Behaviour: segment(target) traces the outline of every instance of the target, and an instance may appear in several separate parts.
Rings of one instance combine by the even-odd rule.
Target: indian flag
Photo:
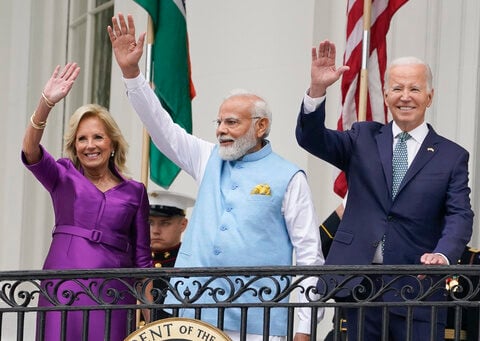
[[[164,107],[170,114],[173,120],[188,132],[192,133],[191,100],[195,94],[191,79],[186,22],[185,2],[181,0],[134,0],[149,13],[153,23],[155,35],[152,50],[152,79],[155,92]],[[167,190],[181,170],[158,150],[152,142],[150,142],[150,179]]]

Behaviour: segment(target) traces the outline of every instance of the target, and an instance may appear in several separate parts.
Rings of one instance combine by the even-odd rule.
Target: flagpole
[[[154,41],[154,32],[153,21],[150,15],[148,15],[147,32],[147,36],[146,69],[145,76],[151,87],[153,88],[152,68],[152,49]],[[141,181],[148,190],[149,159],[150,149],[150,137],[144,126],[143,128],[142,154],[141,163]],[[153,287],[153,282],[150,280],[145,289],[145,297],[153,303],[153,296],[150,294]],[[137,329],[144,325],[140,325],[141,315],[141,310],[136,310],[136,325]],[[150,321],[149,311],[143,310],[144,317],[148,320],[144,322],[152,322]],[[137,300],[139,305],[141,302]]]
[[[358,121],[365,121],[366,119],[367,98],[368,92],[368,73],[367,64],[369,56],[370,39],[371,17],[371,0],[364,0],[363,17],[363,29],[362,52],[362,67],[360,77],[359,102],[358,117]]]
[[[147,31],[147,35],[146,72],[146,78],[149,83],[151,87],[153,87],[152,72],[152,48],[154,41],[154,33],[153,22],[150,15],[148,17]],[[142,156],[141,167],[141,180],[144,185],[148,188],[148,176],[149,164],[150,142],[150,137],[147,131],[144,126],[143,131]]]

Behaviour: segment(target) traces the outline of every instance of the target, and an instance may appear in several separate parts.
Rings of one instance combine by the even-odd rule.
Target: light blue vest
[[[272,152],[271,146],[268,142],[260,151],[245,156],[239,161],[223,161],[218,154],[218,147],[214,148],[207,165],[197,197],[196,204],[184,236],[175,267],[285,266],[291,266],[293,249],[281,210],[283,200],[288,184],[299,168]],[[287,335],[287,310],[283,308],[271,309],[270,335]],[[213,285],[225,289],[225,294],[216,297],[217,302],[229,301],[229,295],[238,294],[238,289],[243,286],[232,278],[218,279]],[[263,309],[248,309],[248,333],[261,335],[263,331]],[[224,330],[240,331],[240,309],[230,308],[225,310]],[[186,283],[178,288],[182,295],[187,286],[192,297],[197,294],[198,288],[192,281],[199,280],[203,282],[203,278],[181,279]],[[203,309],[201,319],[217,326],[217,309]],[[235,303],[258,302],[259,298],[253,296],[249,290],[233,301]],[[251,287],[260,288],[265,287],[273,289],[272,295],[278,294],[272,281],[264,279],[255,282]],[[203,292],[201,298],[195,302],[209,303],[216,302],[207,292]],[[193,317],[193,311],[184,311],[183,317]],[[166,304],[177,302],[173,297],[167,296]],[[288,286],[287,279],[281,280],[277,278],[283,287]],[[265,191],[268,186],[270,195],[252,193]],[[238,277],[245,281],[252,278]]]

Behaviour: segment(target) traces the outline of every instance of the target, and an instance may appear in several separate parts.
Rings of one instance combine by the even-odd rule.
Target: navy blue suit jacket
[[[343,217],[327,257],[325,264],[336,265],[371,265],[377,247],[385,234],[384,264],[420,264],[420,257],[425,253],[440,253],[446,256],[452,264],[456,264],[471,236],[473,220],[473,213],[470,205],[468,181],[468,152],[457,144],[440,136],[428,125],[429,131],[415,158],[412,162],[401,184],[395,199],[391,198],[392,180],[392,123],[386,125],[375,122],[360,122],[353,124],[352,129],[344,132],[325,128],[325,100],[316,111],[305,115],[302,107],[297,122],[296,135],[298,143],[307,151],[345,172],[348,184],[348,200]]]

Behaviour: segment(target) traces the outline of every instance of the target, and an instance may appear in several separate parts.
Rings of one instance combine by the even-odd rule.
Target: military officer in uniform
[[[157,268],[168,267],[173,267],[181,244],[181,236],[187,226],[186,209],[193,206],[195,202],[193,198],[177,193],[165,191],[154,191],[149,194],[150,211],[149,215],[152,257],[153,259],[153,266]],[[155,279],[153,282],[153,298],[156,303],[163,303],[164,299],[162,292],[167,286],[168,278],[163,279]],[[169,317],[171,315],[161,309],[154,309],[151,313],[151,321]]]

